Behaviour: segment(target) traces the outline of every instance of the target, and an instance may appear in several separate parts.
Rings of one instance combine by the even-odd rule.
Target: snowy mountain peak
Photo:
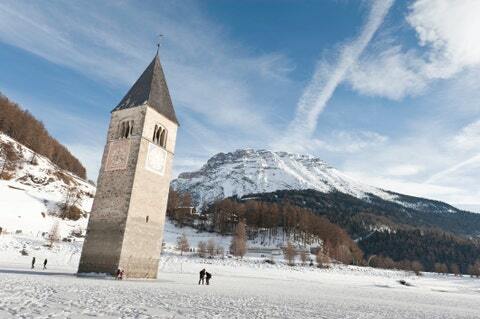
[[[197,205],[201,205],[205,202],[209,203],[218,199],[235,195],[240,196],[252,193],[260,193],[286,189],[313,189],[323,192],[337,191],[349,194],[359,198],[368,198],[370,193],[385,199],[394,199],[395,195],[377,188],[362,184],[348,177],[319,158],[313,156],[282,152],[278,152],[267,150],[241,149],[233,152],[216,154],[198,171],[182,173],[172,182],[172,186],[177,190],[191,193]]]

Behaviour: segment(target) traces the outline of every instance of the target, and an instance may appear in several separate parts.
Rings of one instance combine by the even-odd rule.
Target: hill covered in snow
[[[49,231],[54,223],[58,222],[61,235],[66,236],[74,229],[85,231],[88,219],[88,213],[91,207],[95,191],[95,187],[77,176],[59,167],[44,156],[38,154],[6,135],[0,133],[0,201],[1,205],[0,214],[0,226],[3,232],[14,232],[36,236]],[[61,220],[61,208],[65,205],[75,206],[77,214],[74,220]]]

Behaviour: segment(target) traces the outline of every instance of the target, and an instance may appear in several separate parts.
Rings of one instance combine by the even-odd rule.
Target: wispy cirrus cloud
[[[407,25],[415,32],[417,39],[417,48],[402,45],[394,36],[388,34],[388,39],[379,40],[371,49],[365,52],[350,71],[347,81],[355,91],[367,95],[384,97],[395,100],[400,100],[406,96],[413,96],[423,92],[432,81],[443,79],[449,79],[465,69],[480,66],[480,43],[478,39],[478,33],[480,29],[480,2],[475,0],[454,1],[442,0],[416,0],[412,4],[406,17]]]
[[[339,51],[337,60],[332,63],[322,60],[318,62],[311,80],[304,90],[302,95],[298,103],[295,116],[282,140],[275,143],[277,148],[288,148],[300,151],[306,151],[310,143],[309,139],[314,134],[317,124],[319,116],[326,106],[339,84],[343,82],[350,69],[357,61],[371,40],[383,21],[394,1],[391,0],[372,2],[368,16],[365,23],[357,37],[351,41],[344,44]]]
[[[155,51],[156,34],[165,34],[161,49],[161,57],[179,117],[198,124],[190,127],[190,131],[199,129],[198,134],[204,137],[195,143],[184,137],[185,149],[207,157],[212,154],[204,151],[217,149],[218,129],[228,129],[230,134],[224,134],[222,141],[228,145],[242,141],[252,147],[266,143],[275,133],[275,128],[270,125],[267,114],[270,109],[264,99],[260,101],[258,92],[274,91],[289,82],[288,76],[294,67],[287,57],[278,52],[267,52],[263,54],[253,54],[230,40],[220,27],[210,22],[194,2],[173,2],[165,1],[157,4],[156,10],[150,10],[133,2],[82,2],[60,1],[54,7],[31,1],[0,2],[0,41],[18,47],[59,65],[65,66],[113,88],[125,90],[132,84],[152,58]],[[83,149],[81,131],[72,133],[78,135],[75,149]],[[96,166],[89,165],[89,176],[96,176]],[[85,147],[94,141],[84,139]],[[98,137],[98,142],[103,143],[103,137]],[[107,112],[112,106],[103,106]]]

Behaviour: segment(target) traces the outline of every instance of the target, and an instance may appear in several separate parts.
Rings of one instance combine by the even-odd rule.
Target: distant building
[[[187,206],[189,207],[179,207],[174,209],[174,213],[177,214],[177,213],[186,215],[187,216],[192,216],[196,215],[196,208],[192,206]]]

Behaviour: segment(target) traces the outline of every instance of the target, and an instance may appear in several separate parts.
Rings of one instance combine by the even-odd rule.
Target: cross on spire
[[[157,43],[157,50],[156,54],[158,55],[159,51],[161,38],[165,35],[162,34],[158,34],[157,37],[158,38]]]

